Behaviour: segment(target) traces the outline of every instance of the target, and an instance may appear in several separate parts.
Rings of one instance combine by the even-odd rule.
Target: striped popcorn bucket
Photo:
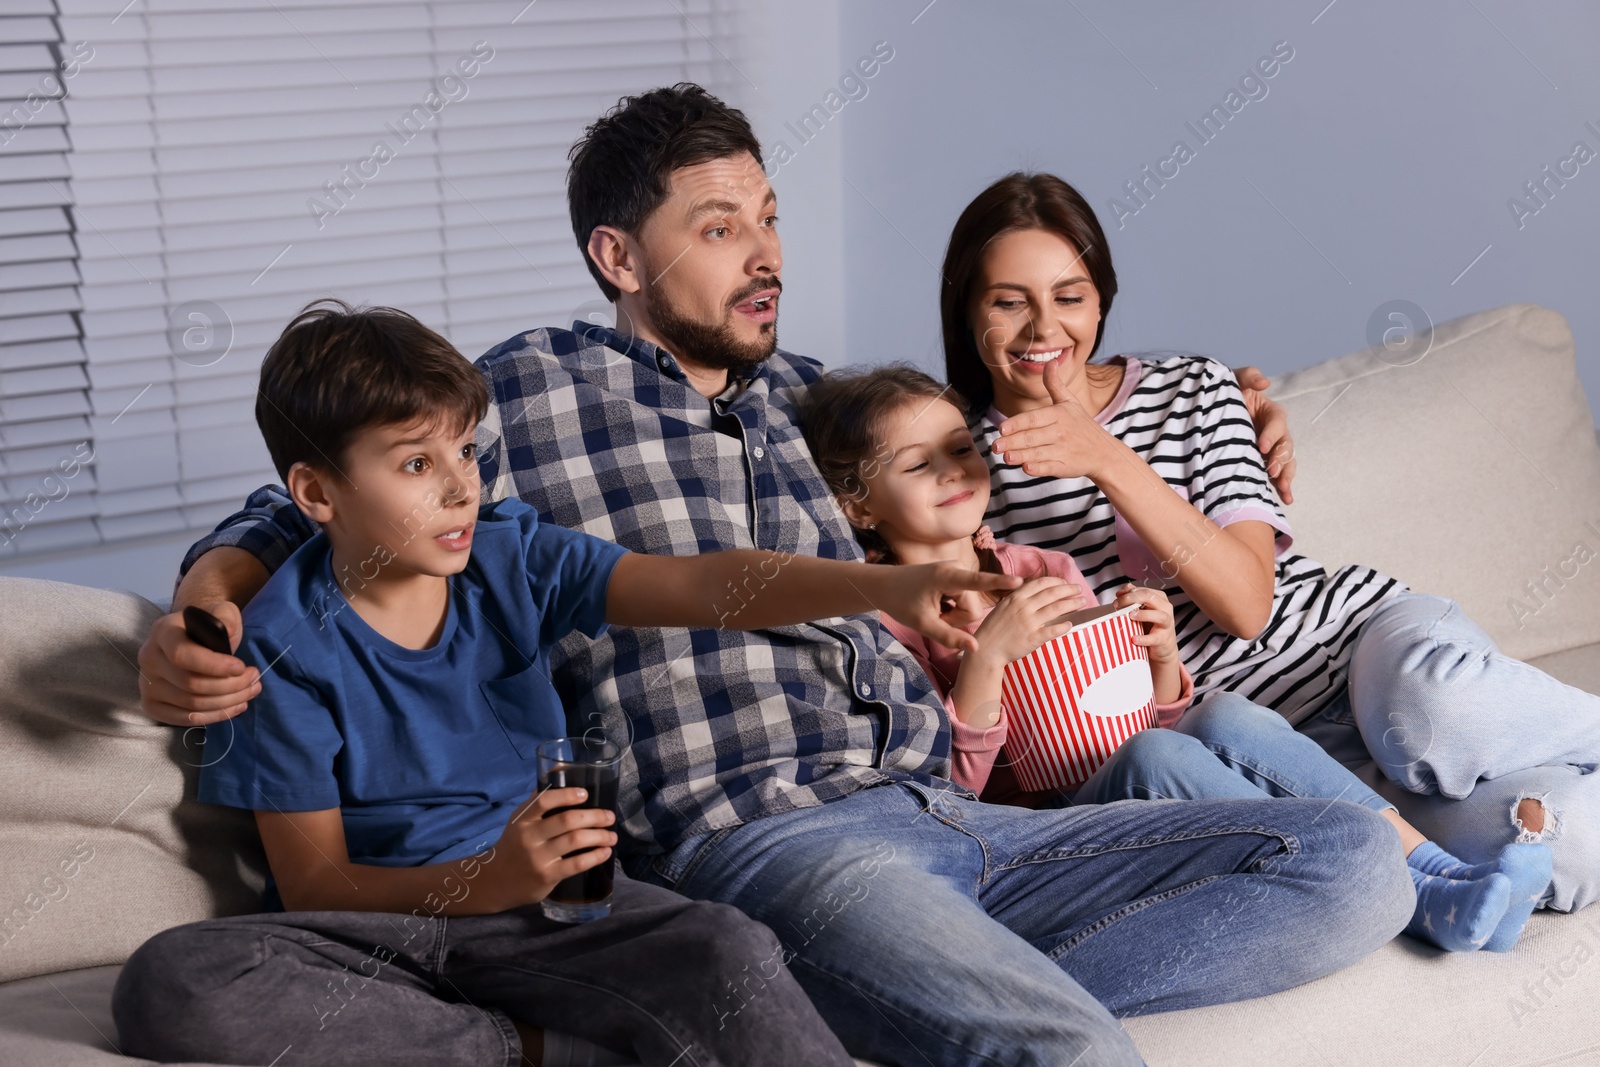
[[[1158,725],[1147,650],[1133,641],[1144,629],[1132,616],[1138,605],[1118,609],[1104,605],[1068,615],[1074,628],[1006,667],[1002,683],[1002,697],[1008,723],[1007,751],[1020,786],[1028,790],[1055,789],[1084,782],[1133,733]]]

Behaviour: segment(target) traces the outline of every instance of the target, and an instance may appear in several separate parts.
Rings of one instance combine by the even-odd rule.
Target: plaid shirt
[[[630,850],[663,851],[690,835],[832,800],[892,779],[948,779],[950,736],[946,714],[914,660],[870,614],[758,631],[612,627],[598,639],[569,634],[549,658],[574,733],[598,726],[610,737],[629,740],[618,815]],[[694,390],[670,353],[650,343],[578,322],[581,332],[543,328],[512,338],[478,359],[495,401],[478,433],[481,471],[489,500],[516,494],[548,521],[610,540],[636,552],[687,555],[718,549],[757,548],[828,558],[861,559],[861,551],[820,476],[796,424],[796,402],[822,371],[819,363],[779,350],[710,402]],[[272,570],[316,530],[275,485],[258,490],[241,510],[190,549],[183,570],[209,548],[230,544],[250,551]],[[731,611],[761,592],[761,575],[753,574],[736,589],[707,592]]]

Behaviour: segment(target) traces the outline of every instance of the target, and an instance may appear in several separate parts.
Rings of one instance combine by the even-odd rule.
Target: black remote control
[[[226,655],[232,655],[231,643],[226,627],[214,616],[203,609],[193,606],[183,608],[183,616],[186,633],[189,639],[209,650]]]

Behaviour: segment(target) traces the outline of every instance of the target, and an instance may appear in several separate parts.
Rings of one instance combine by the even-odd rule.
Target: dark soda
[[[584,788],[588,794],[587,802],[573,807],[603,809],[615,812],[618,791],[617,768],[614,764],[603,766],[568,763],[553,765],[547,772],[545,780],[548,788]],[[577,905],[608,901],[612,894],[614,862],[609,861],[561,881],[547,897],[552,903]],[[592,849],[581,849],[566,855],[575,856]],[[545,817],[570,808],[552,809]]]

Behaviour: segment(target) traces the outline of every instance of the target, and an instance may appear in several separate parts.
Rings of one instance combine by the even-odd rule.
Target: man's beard
[[[683,316],[658,290],[652,296],[649,305],[650,320],[656,331],[674,354],[711,369],[736,371],[762,363],[772,355],[777,345],[776,321],[761,325],[761,334],[753,341],[744,341],[739,338],[732,319],[731,306],[720,323],[710,324]],[[747,288],[734,298],[734,305],[747,299],[754,293],[768,289],[781,290],[781,283],[775,279]]]

